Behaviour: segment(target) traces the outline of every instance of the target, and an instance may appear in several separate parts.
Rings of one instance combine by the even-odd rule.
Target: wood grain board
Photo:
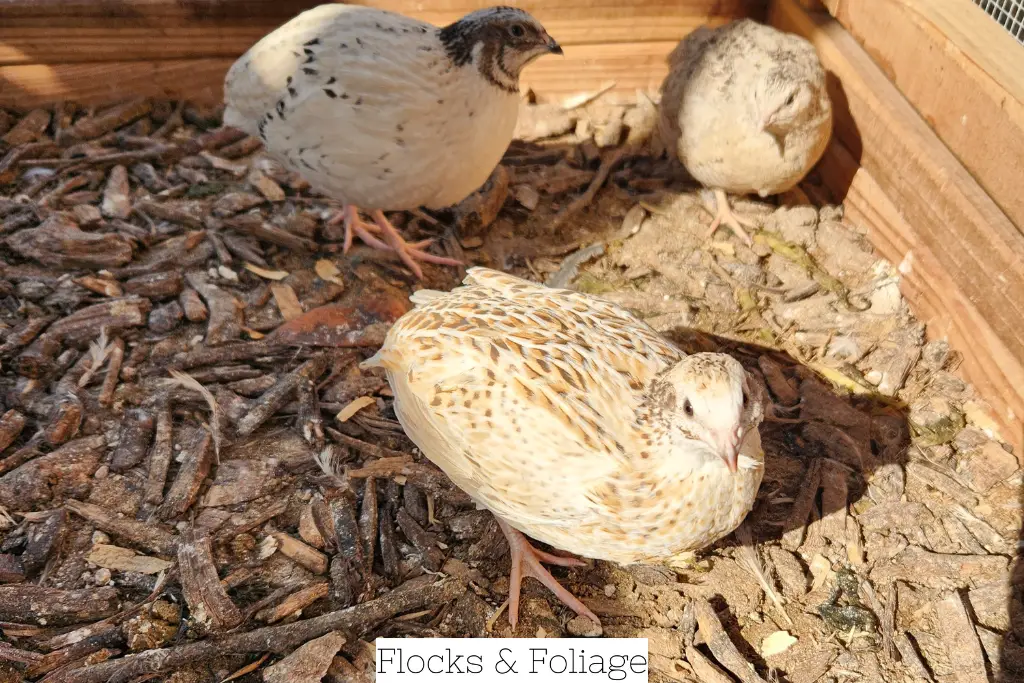
[[[186,98],[198,104],[212,104],[222,100],[224,75],[234,60],[222,58],[204,59],[87,63],[47,65],[38,64],[0,67],[0,106],[22,109],[44,106],[57,101],[71,100],[84,105],[99,105],[117,102],[134,97],[155,97]]]
[[[332,0],[4,0],[0,3],[5,19],[13,25],[43,25],[47,21],[69,26],[102,24],[185,26],[207,21],[233,23],[268,19],[283,20],[303,10]],[[661,16],[735,16],[764,15],[769,0],[511,0],[507,5],[521,7],[534,14],[580,19],[614,16],[628,23],[640,17]],[[440,21],[497,4],[490,0],[355,0],[347,4],[367,6]]]
[[[0,29],[0,66],[39,64],[61,64],[112,61],[146,61],[211,57],[237,58],[274,27],[266,24],[246,26],[142,27],[24,27]]]
[[[994,416],[1018,454],[1024,451],[1024,306],[1024,237],[850,34],[826,14],[809,14],[793,0],[773,0],[768,17],[771,25],[805,36],[814,43],[825,66],[839,81],[831,93],[837,105],[834,142],[820,168],[831,189],[849,187],[842,199],[852,222],[865,230],[880,254],[901,267],[903,292],[933,338],[947,337],[964,356],[963,372],[993,409]]]
[[[43,3],[18,2],[14,12],[5,14],[0,34],[0,65],[177,59],[212,57],[237,57],[261,37],[305,9],[320,3],[313,0],[287,0],[275,3],[247,0],[195,3],[154,0],[113,3],[105,0],[95,3],[61,0]],[[716,25],[743,16],[763,16],[767,0],[625,0],[618,2],[583,0],[540,1],[514,3],[531,11],[563,46],[587,44],[676,41],[703,23]],[[352,2],[403,13],[442,26],[471,11],[494,4],[487,0],[445,0],[417,3],[393,0]]]
[[[184,97],[201,104],[220,100],[223,76],[233,60],[264,35],[308,7],[321,3],[311,0],[0,0],[4,17],[0,30],[0,106],[27,108],[62,99],[100,105],[139,95]],[[655,90],[666,72],[665,57],[680,38],[702,24],[717,25],[745,15],[763,19],[768,0],[536,0],[514,3],[534,13],[565,48],[565,58],[540,60],[524,73],[523,83],[545,101],[599,89],[614,81],[614,92],[631,95],[638,88]],[[471,11],[494,4],[491,0],[440,0],[429,2],[402,0],[365,0],[354,3],[405,13],[442,26]]]
[[[236,58],[277,25],[204,26],[167,28],[130,27],[54,28],[36,28],[0,29],[0,66],[115,61],[153,61],[165,59],[188,59],[210,57],[225,57]],[[651,27],[639,32],[634,41],[619,40],[630,33],[610,20],[604,31],[597,25],[590,36],[579,23],[572,29],[560,32],[548,26],[551,35],[556,36],[564,48],[586,44],[630,45],[640,42],[670,42],[674,45],[682,37],[703,24],[717,25],[729,20],[723,17],[681,17],[658,30]]]
[[[1024,194],[1021,190],[1024,172],[1010,173],[1007,169],[1020,168],[1024,157],[1024,47],[972,2],[962,0],[850,0],[826,0],[829,12],[851,33],[1019,229],[1024,230]]]
[[[215,104],[221,101],[224,76],[234,58],[204,58],[200,59],[130,61],[45,65],[37,64],[0,67],[0,106],[24,109],[69,99],[84,104],[103,104],[141,96],[184,98],[198,104]],[[567,96],[595,91],[610,83],[615,83],[614,90],[632,102],[636,89],[657,90],[667,71],[665,58],[676,42],[647,42],[604,45],[585,45],[566,47],[564,57],[539,60],[525,70],[522,79],[522,90],[533,90],[541,100],[558,101]]]

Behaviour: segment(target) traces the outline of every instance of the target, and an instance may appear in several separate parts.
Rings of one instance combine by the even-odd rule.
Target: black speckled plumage
[[[263,39],[233,65],[226,79],[226,123],[262,137],[269,152],[289,162],[289,148],[322,142],[324,156],[299,170],[315,189],[350,204],[383,209],[442,208],[460,200],[485,182],[511,138],[518,109],[518,74],[524,64],[551,50],[553,43],[536,20],[522,10],[504,7],[477,11],[441,29],[407,17],[370,8],[333,4],[308,10]],[[381,155],[388,157],[388,172],[384,174]]]
[[[380,211],[447,207],[464,199],[486,181],[511,140],[518,112],[518,76],[523,67],[538,56],[561,51],[536,20],[520,9],[504,8],[479,10],[442,29],[411,18],[376,9],[337,3],[309,9],[259,41],[231,67],[225,81],[225,123],[262,138],[266,151],[306,179],[315,190],[346,205],[346,234],[351,234],[353,207],[376,214],[376,226],[363,227],[359,237],[373,245],[373,229],[391,229]],[[318,149],[317,155],[294,153],[299,148]]]

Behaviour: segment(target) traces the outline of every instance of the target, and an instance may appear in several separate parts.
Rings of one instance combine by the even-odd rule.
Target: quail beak
[[[731,473],[735,474],[738,469],[738,458],[741,441],[741,429],[737,428],[734,432],[725,434],[719,443],[719,453]]]
[[[781,155],[784,154],[785,148],[785,138],[777,132],[773,127],[773,123],[770,116],[761,122],[761,131],[771,135],[777,146]]]
[[[560,45],[552,38],[548,36],[547,44],[547,48],[550,53],[558,55],[564,55],[563,51]]]

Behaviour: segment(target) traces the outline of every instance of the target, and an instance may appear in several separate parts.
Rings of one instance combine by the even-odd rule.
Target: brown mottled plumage
[[[565,563],[564,558],[537,553],[518,532],[585,557],[624,563],[663,561],[705,546],[731,532],[750,510],[764,470],[757,427],[764,411],[760,399],[739,362],[725,354],[683,354],[644,323],[618,306],[584,294],[546,287],[488,269],[471,268],[463,286],[447,293],[424,290],[413,294],[414,308],[393,325],[380,351],[364,365],[384,367],[396,398],[394,408],[409,437],[466,492],[498,517],[514,551],[510,617],[515,622],[521,571],[540,579],[577,612],[597,619],[542,568],[538,561]]]
[[[745,243],[751,241],[740,225],[754,226],[752,222],[735,215],[729,206],[725,192],[743,195],[753,193],[763,197],[787,191],[801,181],[823,154],[832,131],[832,107],[826,88],[826,76],[813,45],[805,39],[744,18],[716,28],[701,27],[684,38],[669,57],[670,72],[663,83],[659,128],[662,142],[696,180],[715,191],[718,212],[708,234],[712,234],[720,224],[728,225]]]

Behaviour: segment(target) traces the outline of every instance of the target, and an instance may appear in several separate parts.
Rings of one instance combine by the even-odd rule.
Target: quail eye
[[[688,398],[684,404],[683,408],[684,412],[687,417],[693,417],[694,413],[692,404]]]
[[[746,391],[744,391],[742,395],[742,405],[745,409],[748,405],[749,401],[748,395]]]
[[[785,106],[789,106],[793,104],[795,100],[795,94],[790,94],[786,100],[785,102]]]
[[[518,24],[515,24],[510,27],[509,31],[511,35],[516,38],[522,38],[525,34],[525,30],[523,26]]]

